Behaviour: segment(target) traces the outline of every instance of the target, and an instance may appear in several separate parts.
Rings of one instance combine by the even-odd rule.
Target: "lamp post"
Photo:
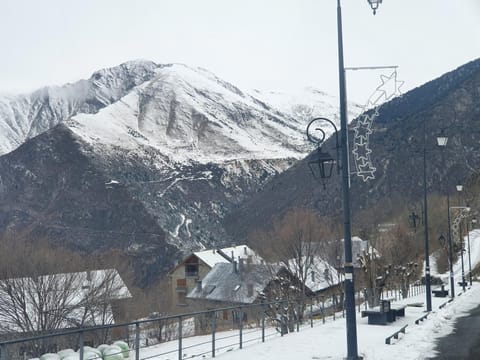
[[[464,257],[464,244],[463,237],[461,229],[461,222],[459,225],[460,228],[459,231],[460,244],[461,258],[461,267],[462,285],[462,289],[464,293],[465,291],[465,287],[466,283],[465,278]]]
[[[454,283],[453,266],[453,252],[451,234],[450,208],[449,184],[448,172],[446,176],[447,208],[447,212],[448,230],[447,237],[449,249],[449,272],[450,282],[451,298],[455,297]],[[437,142],[438,146],[442,148],[442,160],[445,165],[445,157],[443,151],[446,146],[448,141],[448,137],[444,134],[442,129],[441,135],[437,137]]]
[[[461,255],[461,261],[462,281],[462,288],[464,292],[466,283],[465,280],[464,265],[463,250],[464,252],[463,239],[460,229],[459,234],[460,245]],[[449,214],[451,210],[452,209],[458,209],[462,211],[466,211],[467,213],[470,211],[470,207],[468,205],[466,206],[453,206],[449,208]],[[463,212],[460,212],[457,216],[457,217],[454,221],[455,223],[457,218],[458,218],[459,222],[459,227],[461,226],[461,222],[462,220],[466,215],[465,216]]]
[[[342,169],[342,196],[344,224],[344,272],[345,276],[344,287],[345,291],[346,319],[347,353],[347,359],[358,360],[358,354],[354,292],[354,280],[352,254],[351,234],[350,213],[349,173],[348,164],[349,159],[347,121],[347,105],[344,60],[343,55],[343,40],[342,25],[341,4],[340,0],[337,0],[337,28],[339,79],[340,113],[341,141]]]
[[[428,214],[427,191],[426,162],[426,122],[424,119],[423,126],[424,133],[423,154],[423,171],[424,211],[424,239],[425,261],[425,284],[426,306],[426,311],[428,312],[432,311],[431,288],[430,270],[429,255],[429,244],[428,221]]]
[[[460,226],[459,233],[460,244],[461,256],[461,261],[462,281],[462,290],[465,292],[466,283],[465,279],[464,258],[464,244],[463,237],[461,229],[461,223],[460,221],[459,228]],[[458,203],[460,206],[460,194],[463,190],[463,185],[458,184],[460,185],[456,185],[456,188],[459,196],[458,197]],[[467,226],[467,234],[468,232],[468,224]]]
[[[343,54],[343,39],[342,24],[341,1],[337,0],[337,28],[338,50],[339,84],[340,110],[341,144],[342,174],[342,194],[344,225],[344,249],[345,257],[344,269],[345,279],[344,283],[345,289],[346,315],[347,355],[347,359],[357,360],[358,358],[355,305],[354,280],[352,253],[350,214],[349,168],[348,164],[349,158],[348,142],[347,119],[347,104],[345,76],[345,70]],[[367,0],[375,14],[382,0]]]
[[[428,312],[432,311],[431,288],[430,266],[429,257],[429,239],[428,216],[427,184],[426,159],[427,148],[426,144],[427,140],[426,126],[426,122],[424,120],[423,125],[423,136],[424,134],[423,143],[423,204],[424,226],[424,234],[425,268],[425,285],[426,307],[426,311]],[[437,144],[440,146],[446,146],[448,139],[443,133],[437,136]]]
[[[467,234],[468,248],[469,266],[469,281],[471,287],[472,285],[472,276],[471,261],[470,242],[468,225],[468,221],[467,223]],[[472,231],[477,221],[476,217],[473,217],[471,220],[472,226]]]

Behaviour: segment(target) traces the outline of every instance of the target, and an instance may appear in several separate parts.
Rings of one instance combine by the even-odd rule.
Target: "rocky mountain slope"
[[[0,99],[0,124],[4,156],[0,160],[0,232],[6,234],[25,232],[34,240],[41,237],[85,251],[117,249],[134,259],[138,283],[145,286],[162,274],[187,250],[231,244],[236,240],[223,230],[222,220],[225,215],[263,187],[268,180],[291,166],[310,151],[304,133],[308,118],[298,115],[320,113],[324,116],[336,117],[331,98],[314,89],[304,90],[310,97],[302,103],[289,102],[280,110],[283,94],[273,99],[256,92],[248,93],[204,70],[179,64],[157,65],[151,62],[136,61],[94,73],[90,79],[60,87],[42,89],[29,95],[9,97]]]
[[[427,185],[429,194],[446,194],[448,184],[452,194],[455,190],[454,186],[457,182],[464,183],[467,178],[478,175],[480,168],[480,59],[466,64],[367,113],[371,115],[378,110],[378,115],[372,124],[369,145],[370,157],[375,168],[374,178],[365,182],[355,175],[354,159],[351,153],[351,195],[353,220],[357,229],[362,227],[362,211],[368,209],[370,222],[380,223],[388,219],[393,209],[421,202],[423,194],[423,164],[424,124],[426,137]],[[313,208],[328,216],[342,216],[342,207],[340,187],[341,179],[335,175],[327,181],[326,190],[313,178],[307,164],[309,156],[274,178],[257,194],[243,203],[225,218],[224,225],[235,238],[245,239],[252,230],[268,227],[273,217],[281,215],[293,207]],[[450,137],[443,153],[436,143],[436,138],[442,131]],[[351,125],[349,133],[351,151],[355,148],[354,129],[361,125],[358,117]],[[334,155],[332,138],[323,146]]]

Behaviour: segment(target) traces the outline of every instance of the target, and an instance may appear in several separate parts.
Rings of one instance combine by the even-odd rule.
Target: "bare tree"
[[[113,322],[110,305],[111,300],[129,296],[128,291],[116,270],[62,272],[66,269],[82,263],[82,257],[65,250],[51,247],[45,242],[33,246],[24,239],[10,237],[1,239],[0,246],[0,329],[4,332],[24,332],[28,333],[49,331],[62,328],[104,324]]]
[[[364,281],[366,285],[367,299],[370,306],[378,305],[382,293],[385,287],[391,287],[400,288],[401,293],[404,298],[408,296],[410,284],[419,278],[421,267],[417,266],[421,260],[418,236],[414,228],[409,228],[407,224],[408,218],[396,218],[389,226],[378,228],[376,233],[373,236],[374,247],[370,247],[362,253],[359,259],[362,267]]]
[[[373,247],[369,246],[361,253],[358,260],[363,271],[363,281],[365,285],[365,294],[367,302],[370,307],[378,306],[381,296],[381,294],[386,284],[386,281],[389,275],[389,268],[385,261]]]
[[[295,208],[286,213],[282,218],[275,219],[270,230],[253,233],[250,237],[250,243],[258,244],[260,253],[268,262],[272,263],[272,277],[276,279],[275,291],[271,290],[269,296],[278,299],[288,300],[297,299],[303,299],[300,303],[300,310],[288,306],[282,309],[273,309],[274,316],[283,316],[291,320],[295,317],[302,317],[306,296],[312,293],[311,289],[306,285],[316,276],[317,282],[321,277],[328,281],[339,281],[332,277],[330,273],[316,273],[319,269],[330,268],[326,261],[327,257],[328,240],[333,237],[330,224],[311,209]],[[280,277],[278,273],[278,266],[282,266],[287,271]]]
[[[296,208],[286,213],[282,218],[274,220],[272,227],[269,231],[256,232],[250,238],[251,243],[259,244],[262,256],[270,262],[281,265],[297,278],[303,283],[302,293],[305,294],[307,290],[305,286],[309,277],[316,268],[316,263],[321,260],[327,260],[331,257],[328,251],[329,241],[332,237],[331,225],[324,219],[320,217],[312,209]]]

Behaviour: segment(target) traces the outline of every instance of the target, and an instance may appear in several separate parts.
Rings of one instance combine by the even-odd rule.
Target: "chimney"
[[[244,246],[244,254],[247,255],[247,248],[248,247]]]
[[[237,263],[234,259],[232,262],[233,268],[233,273],[237,273],[238,272]]]
[[[249,297],[253,296],[253,284],[249,283],[247,285],[247,296]]]
[[[239,266],[239,271],[241,274],[244,270],[244,259],[239,257],[238,256]]]

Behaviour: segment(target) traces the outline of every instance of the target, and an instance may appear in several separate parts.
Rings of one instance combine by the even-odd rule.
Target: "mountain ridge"
[[[25,231],[33,242],[40,237],[89,253],[113,247],[127,254],[134,267],[138,284],[148,286],[164,273],[184,252],[233,244],[235,240],[222,228],[221,219],[235,207],[263,187],[268,180],[291,166],[309,151],[304,139],[305,118],[297,119],[289,113],[284,113],[261,98],[220,79],[210,72],[180,64],[162,64],[140,61],[97,71],[89,79],[67,86],[67,94],[61,88],[45,88],[26,99],[20,108],[5,106],[5,99],[0,100],[0,114],[10,114],[0,127],[18,119],[19,124],[12,150],[0,157],[0,232],[7,235]],[[323,93],[312,94],[317,110],[321,111]],[[326,111],[336,112],[329,99]],[[312,105],[303,103],[310,115]],[[35,131],[25,130],[30,125],[36,127]]]
[[[480,134],[480,59],[476,59],[374,109],[367,110],[367,115],[379,112],[372,126],[369,145],[374,166],[377,170],[374,178],[366,182],[351,174],[351,197],[352,219],[355,231],[362,231],[368,217],[365,213],[367,209],[376,214],[378,222],[387,221],[392,214],[391,209],[419,203],[423,195],[422,161],[423,137],[423,125],[425,121],[427,157],[427,186],[429,194],[445,195],[446,179],[451,187],[453,181],[463,182],[479,173],[480,161],[477,150]],[[274,217],[280,217],[293,207],[311,208],[325,216],[342,218],[341,178],[335,174],[326,181],[326,190],[312,178],[307,162],[312,158],[308,156],[266,184],[262,191],[254,195],[224,218],[224,225],[232,236],[245,241],[254,229],[261,230],[270,227]],[[436,138],[443,129],[449,137],[444,163],[442,153],[436,144]],[[356,119],[349,126],[349,143],[353,144],[354,128],[360,120]],[[334,139],[328,139],[324,145],[324,149],[334,149]],[[352,153],[349,159],[353,165]]]

